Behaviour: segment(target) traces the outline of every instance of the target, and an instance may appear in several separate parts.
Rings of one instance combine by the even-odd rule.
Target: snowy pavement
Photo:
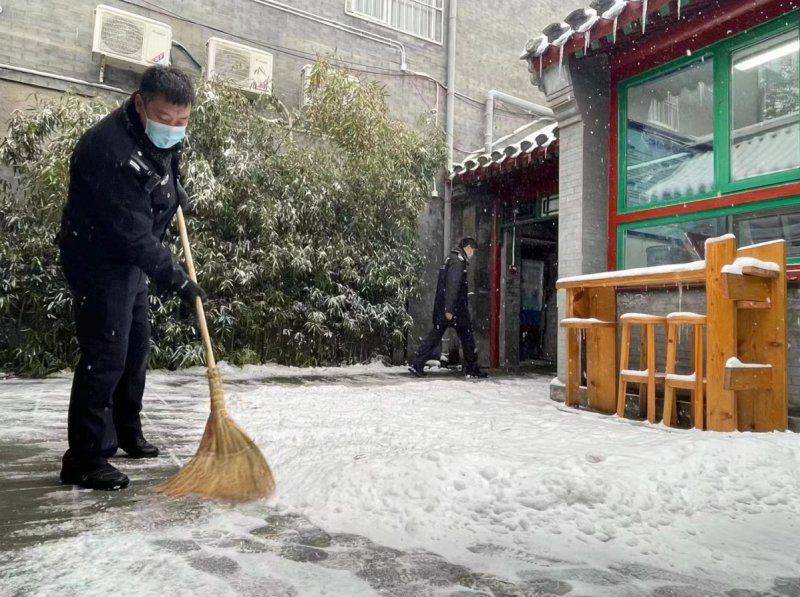
[[[66,446],[66,418],[70,376],[0,381],[0,596],[134,595],[139,596],[459,596],[608,595],[613,596],[800,595],[800,434],[726,434],[674,429],[569,409],[549,399],[548,378],[534,375],[467,381],[442,372],[418,381],[400,368],[374,366],[308,370],[280,367],[221,368],[230,412],[260,445],[276,476],[279,494],[271,500],[235,506],[156,495],[151,488],[195,453],[208,412],[208,391],[203,370],[151,373],[146,393],[144,426],[148,438],[162,448],[162,457],[147,462],[116,457],[113,462],[133,479],[129,489],[111,494],[74,489],[57,484],[60,457]]]

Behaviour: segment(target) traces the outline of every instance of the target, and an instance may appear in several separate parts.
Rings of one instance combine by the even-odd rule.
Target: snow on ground
[[[0,533],[0,595],[101,595],[127,585],[135,595],[491,595],[800,594],[800,436],[792,433],[717,433],[675,429],[570,409],[549,399],[548,378],[534,376],[468,381],[444,373],[417,380],[398,368],[373,365],[340,369],[301,369],[273,366],[222,369],[230,412],[258,443],[274,470],[279,494],[271,500],[233,507],[196,500],[174,500],[153,494],[151,487],[194,453],[207,415],[207,390],[202,370],[151,373],[145,403],[145,431],[166,453],[156,461],[113,461],[132,478],[132,488],[116,494],[71,490],[54,482],[64,447],[69,376],[0,382],[0,412],[4,413],[2,444],[10,455],[17,445],[37,450],[17,457],[15,468],[0,468],[0,484],[12,483],[16,496],[31,495],[7,508],[7,532]]]

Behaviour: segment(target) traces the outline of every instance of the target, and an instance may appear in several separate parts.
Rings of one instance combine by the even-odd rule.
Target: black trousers
[[[68,421],[69,458],[86,462],[101,463],[116,452],[119,445],[129,444],[142,435],[140,416],[149,350],[150,336],[148,293],[145,276],[137,266],[87,266],[62,249],[62,261],[67,279],[74,297],[76,331],[80,349],[80,359],[75,371],[70,398]]]
[[[449,326],[439,325],[435,325],[431,330],[419,347],[412,362],[412,366],[418,369],[422,369],[427,361],[439,357],[440,350],[439,345],[445,332],[449,329]],[[464,369],[465,373],[478,370],[477,355],[477,350],[471,326],[455,326],[456,333],[458,334],[464,356]]]

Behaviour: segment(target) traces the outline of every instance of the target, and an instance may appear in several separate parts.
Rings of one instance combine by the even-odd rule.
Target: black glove
[[[187,277],[183,283],[176,288],[176,292],[180,298],[193,307],[196,302],[197,297],[200,297],[204,302],[207,298],[207,294],[203,289],[189,278]]]

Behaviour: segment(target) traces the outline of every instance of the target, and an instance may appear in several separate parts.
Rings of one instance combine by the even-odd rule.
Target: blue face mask
[[[163,149],[167,149],[172,147],[181,142],[185,138],[186,130],[186,126],[178,127],[164,124],[147,118],[145,129],[146,134],[156,147]]]

